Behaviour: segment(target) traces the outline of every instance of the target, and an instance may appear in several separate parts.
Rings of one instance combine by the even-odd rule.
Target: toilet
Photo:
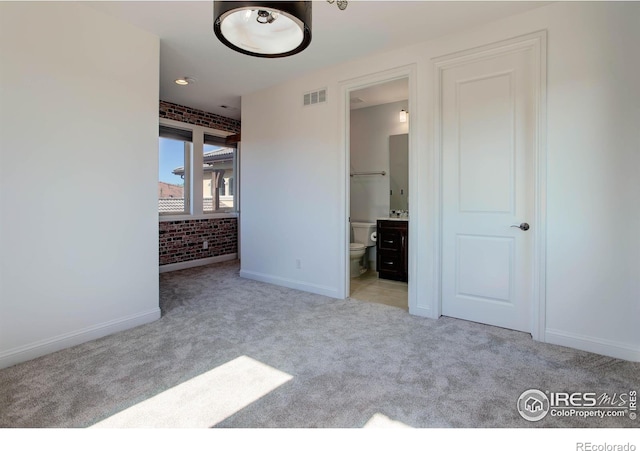
[[[358,277],[362,274],[367,271],[368,267],[367,260],[367,249],[376,245],[375,240],[376,224],[367,222],[353,222],[351,225],[353,232],[353,241],[350,245],[350,278]]]

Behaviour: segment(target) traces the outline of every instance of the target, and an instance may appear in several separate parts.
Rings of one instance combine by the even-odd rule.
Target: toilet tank
[[[374,246],[376,242],[371,239],[371,235],[376,231],[376,223],[364,222],[352,222],[351,225],[353,229],[354,237],[354,242],[363,244],[366,246]]]

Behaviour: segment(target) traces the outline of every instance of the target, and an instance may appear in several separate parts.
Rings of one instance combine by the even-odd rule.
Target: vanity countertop
[[[407,221],[410,219],[407,217],[379,217],[378,220],[385,220],[402,221]]]

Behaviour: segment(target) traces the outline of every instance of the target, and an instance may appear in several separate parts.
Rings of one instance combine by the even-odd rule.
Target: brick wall
[[[212,113],[164,101],[160,101],[160,118],[165,118],[192,124],[239,134],[241,127],[239,120],[228,118]]]
[[[159,222],[159,239],[160,265],[175,263],[237,253],[237,218],[212,218],[210,219],[201,219],[163,222]],[[208,241],[208,249],[203,249],[203,241]]]
[[[182,220],[174,221],[163,221],[159,223],[159,240],[160,266],[164,265],[237,253],[238,234],[237,229],[237,218],[211,218],[207,219]],[[160,100],[159,117],[226,131],[236,134],[240,134],[240,121],[184,106]],[[208,249],[203,249],[204,240],[208,241]]]

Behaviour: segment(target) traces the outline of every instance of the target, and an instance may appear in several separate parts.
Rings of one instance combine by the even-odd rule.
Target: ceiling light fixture
[[[176,78],[175,83],[182,86],[190,85],[188,84],[195,82],[195,79],[190,77],[185,77],[177,79]]]
[[[348,5],[348,1],[344,0],[338,0],[337,3],[337,5],[340,10],[344,10],[346,9]],[[327,0],[328,3],[332,4],[336,1],[334,0]]]
[[[290,2],[268,1],[227,1],[215,0],[214,5],[214,31],[219,40],[228,47],[238,52],[252,56],[268,58],[277,58],[289,56],[299,53],[309,46],[311,39],[312,13],[312,1],[294,1]],[[348,1],[340,0],[336,3],[340,10],[344,10],[347,6]],[[331,4],[336,0],[326,0]]]
[[[281,2],[261,1],[249,1],[245,2],[231,1],[214,1],[214,31],[219,40],[228,47],[243,54],[259,57],[272,58],[285,57],[301,52],[310,44],[311,38],[312,1]]]

